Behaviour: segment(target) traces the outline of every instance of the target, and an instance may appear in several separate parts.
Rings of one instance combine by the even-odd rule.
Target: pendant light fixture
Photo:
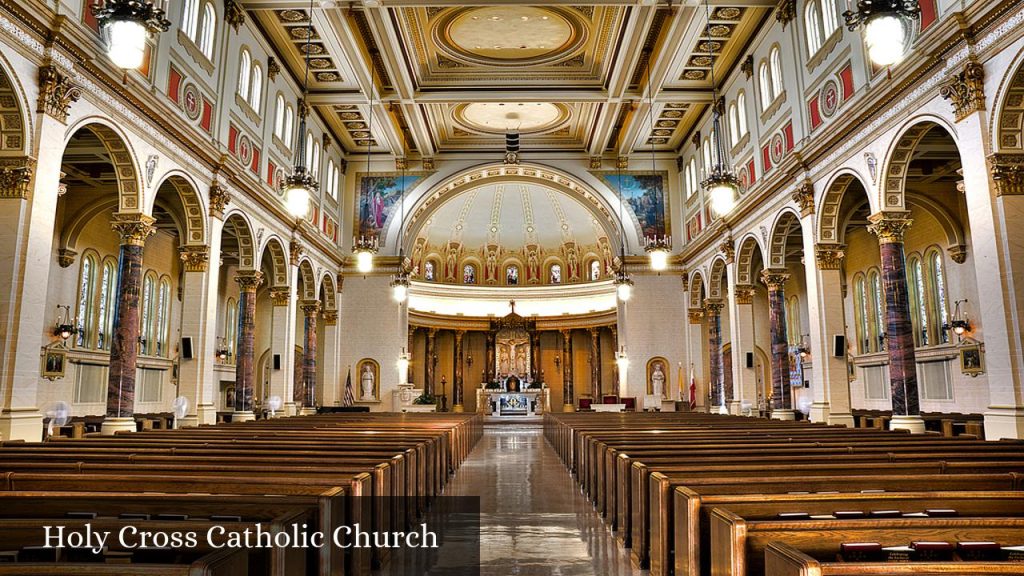
[[[651,268],[659,272],[667,269],[672,245],[670,236],[664,234],[660,236],[644,236],[645,250],[648,254]],[[653,65],[653,51],[647,51],[647,81],[649,101],[650,143],[652,180],[657,174],[657,169],[654,137],[656,128],[654,118],[654,88],[651,82],[651,69]]]
[[[393,299],[400,304],[405,302],[408,297],[408,293],[410,284],[408,272],[406,268],[404,253],[404,226],[405,222],[404,213],[404,198],[406,190],[406,182],[405,173],[407,161],[406,147],[403,133],[403,138],[402,143],[403,147],[402,151],[403,155],[400,167],[400,184],[401,188],[400,203],[400,227],[398,236],[399,254],[398,272],[392,278],[391,284]]]
[[[621,183],[622,175],[618,157],[616,158],[617,180],[617,191],[619,199],[620,241],[620,264],[619,268],[616,272],[613,283],[616,287],[616,292],[618,299],[622,302],[627,302],[631,297],[634,284],[629,275],[626,269],[626,255],[625,251],[626,239],[624,227],[624,203]]]
[[[310,54],[310,40],[313,34],[312,25],[313,2],[311,1],[307,17],[308,21],[305,48],[305,68],[302,92],[302,98],[299,103],[298,108],[300,119],[297,151],[292,173],[285,178],[284,190],[286,207],[291,215],[298,220],[304,219],[308,216],[310,199],[318,188],[318,184],[306,164],[307,144],[307,117],[309,113],[308,96],[308,85]]]
[[[709,2],[705,0],[706,18],[706,35],[708,39],[708,56],[711,61],[710,68],[710,76],[712,87],[712,132],[711,137],[715,155],[715,162],[708,174],[700,184],[710,196],[712,209],[718,217],[722,217],[731,212],[737,202],[740,185],[739,179],[728,164],[721,134],[721,104],[719,100],[714,72],[714,64],[710,29],[711,25],[710,21],[711,15]]]
[[[361,235],[357,238],[353,237],[353,252],[356,257],[357,270],[362,274],[366,274],[372,271],[374,257],[379,247],[379,239],[374,235],[367,236]],[[369,63],[371,74],[369,90],[368,126],[366,140],[366,172],[370,173],[371,161],[371,156],[373,112],[375,85],[375,70],[374,61],[375,51],[371,51]]]
[[[92,5],[91,9],[107,46],[107,55],[115,65],[123,69],[137,69],[144,63],[147,38],[168,30],[172,23],[165,17],[167,0],[146,1],[142,0],[103,0]]]
[[[846,26],[851,32],[864,25],[864,38],[869,57],[877,66],[889,66],[899,61],[905,54],[911,32],[911,21],[920,17],[920,6],[918,0],[857,0],[857,11],[848,10],[843,13]]]

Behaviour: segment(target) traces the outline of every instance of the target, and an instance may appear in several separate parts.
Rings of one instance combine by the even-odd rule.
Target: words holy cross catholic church
[[[1024,538],[1020,500],[1024,429],[1024,239],[1015,225],[1024,188],[1024,7],[1020,0],[714,0],[607,0],[596,4],[334,0],[0,0],[0,203],[0,426],[0,567],[2,573],[181,574],[541,573],[764,574],[1016,573]],[[288,535],[289,545],[252,546],[229,535]]]

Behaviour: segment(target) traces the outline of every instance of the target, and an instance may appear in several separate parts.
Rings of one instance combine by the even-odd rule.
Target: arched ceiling
[[[475,252],[489,245],[498,245],[505,251],[519,251],[528,245],[536,245],[544,252],[555,252],[568,242],[575,242],[579,247],[597,246],[601,238],[608,239],[608,234],[599,218],[578,200],[564,193],[537,184],[520,182],[495,182],[454,195],[435,210],[423,224],[417,234],[417,244],[425,239],[427,246],[438,248],[456,242],[467,252]]]

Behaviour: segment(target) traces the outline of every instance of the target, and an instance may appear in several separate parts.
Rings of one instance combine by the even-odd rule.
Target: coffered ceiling
[[[628,153],[639,150],[675,151],[710,102],[712,78],[720,80],[744,58],[749,41],[774,8],[775,0],[712,0],[709,6],[691,1],[670,4],[654,0],[610,1],[581,5],[559,0],[526,5],[487,0],[464,6],[448,0],[371,0],[349,4],[316,0],[309,23],[309,3],[293,0],[246,0],[241,3],[265,31],[277,51],[277,58],[297,79],[302,77],[305,50],[311,51],[310,99],[348,153],[372,151],[403,155],[403,148],[426,158],[453,152],[501,153],[507,129],[521,132],[523,153],[580,153],[595,157],[608,152]],[[654,109],[649,108],[649,85],[654,87]],[[374,86],[371,119],[370,84]]]

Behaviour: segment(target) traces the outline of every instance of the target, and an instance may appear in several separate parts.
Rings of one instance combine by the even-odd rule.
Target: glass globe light
[[[356,253],[357,263],[357,270],[361,273],[365,274],[371,272],[373,269],[373,253],[368,250],[361,250]]]
[[[117,66],[123,69],[135,69],[141,66],[144,60],[146,40],[148,31],[141,21],[129,19],[110,20],[105,29],[107,38],[107,53],[112,62]]]
[[[729,214],[734,208],[736,204],[736,189],[730,182],[721,182],[714,185],[710,190],[712,208],[719,217]]]
[[[291,215],[298,219],[305,219],[308,214],[309,209],[310,195],[309,189],[304,185],[299,183],[290,183],[286,189],[286,205],[288,210]]]
[[[907,30],[903,20],[896,14],[889,12],[885,12],[876,15],[868,20],[865,26],[865,40],[868,50],[868,55],[872,62],[880,66],[887,66],[897,63],[903,56],[906,49]]]

